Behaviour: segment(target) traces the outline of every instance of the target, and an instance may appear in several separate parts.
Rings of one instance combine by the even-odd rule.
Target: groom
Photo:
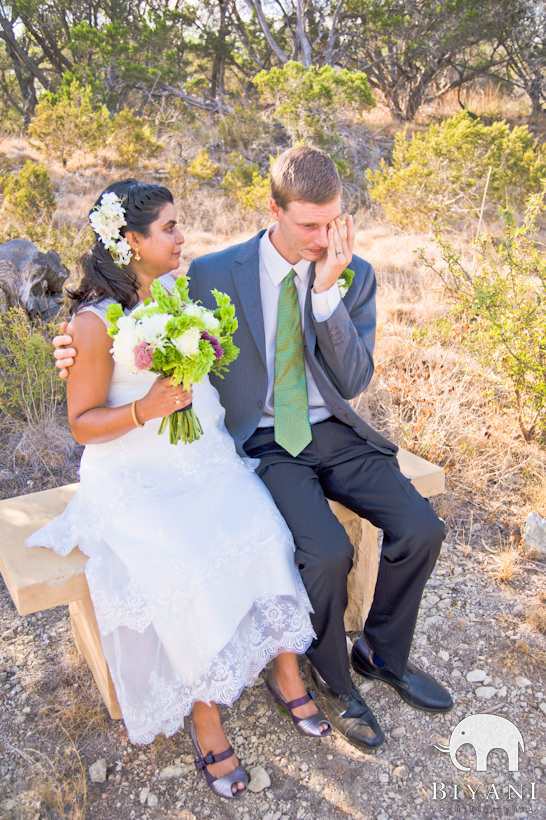
[[[389,683],[410,706],[430,712],[446,712],[453,706],[450,695],[438,682],[407,660],[423,589],[437,558],[444,533],[442,522],[399,470],[395,446],[355,413],[348,401],[364,390],[372,378],[375,329],[375,278],[370,264],[352,254],[354,236],[351,216],[341,225],[341,186],[336,167],[327,153],[305,145],[286,150],[272,166],[270,207],[275,223],[247,242],[195,259],[189,268],[191,298],[214,308],[213,287],[230,295],[240,324],[235,339],[241,351],[224,380],[211,377],[226,411],[226,425],[240,453],[260,460],[258,472],[294,535],[295,557],[314,610],[312,621],[317,636],[308,653],[329,719],[348,741],[367,752],[375,749],[385,740],[379,724],[351,681],[343,620],[347,601],[347,577],[352,565],[353,548],[344,529],[330,509],[326,498],[337,500],[385,532],[374,599],[362,633],[352,648],[351,662],[357,673]],[[346,293],[339,290],[348,267],[355,277]],[[59,360],[73,352],[57,350]]]

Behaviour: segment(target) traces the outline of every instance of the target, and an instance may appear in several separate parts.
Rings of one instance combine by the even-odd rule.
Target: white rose
[[[133,315],[123,315],[117,320],[117,324],[119,331],[124,330],[135,330],[136,324]]]
[[[193,356],[197,354],[199,349],[200,332],[201,332],[199,328],[194,327],[185,331],[173,341],[176,347],[181,354],[185,356]]]
[[[199,305],[192,304],[188,304],[183,310],[184,314],[195,317],[201,320],[203,311]]]
[[[126,366],[132,373],[137,373],[138,371],[135,365],[134,352],[135,347],[142,341],[139,337],[135,330],[128,328],[119,331],[114,338],[112,349],[114,360],[119,363]]]
[[[157,345],[164,338],[166,326],[171,317],[167,314],[160,314],[144,315],[137,321],[137,331],[143,340],[153,345]]]
[[[204,309],[202,318],[204,322],[206,329],[210,332],[214,334],[220,327],[220,323],[218,319],[213,315],[211,311],[205,310]]]

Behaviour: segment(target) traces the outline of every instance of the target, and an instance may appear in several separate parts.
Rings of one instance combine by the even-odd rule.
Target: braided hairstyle
[[[78,287],[67,293],[72,301],[70,313],[74,314],[82,305],[93,303],[108,297],[120,303],[124,309],[133,307],[138,301],[138,279],[129,267],[117,267],[110,253],[98,237],[91,248],[86,251],[81,260],[83,275]],[[160,211],[164,204],[173,202],[172,194],[167,188],[158,185],[143,183],[131,178],[110,184],[100,195],[91,210],[100,204],[101,197],[106,193],[112,192],[120,199],[125,213],[126,225],[119,230],[123,237],[127,231],[135,231],[147,237],[150,224],[156,220]]]

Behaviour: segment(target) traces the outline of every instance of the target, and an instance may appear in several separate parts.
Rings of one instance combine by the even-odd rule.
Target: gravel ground
[[[297,735],[290,721],[276,711],[261,680],[224,714],[227,733],[251,776],[253,791],[235,803],[219,800],[206,787],[204,778],[193,769],[193,754],[188,736],[182,732],[144,747],[128,743],[122,722],[109,720],[90,675],[73,646],[66,607],[27,617],[18,617],[3,582],[0,591],[1,644],[0,699],[0,812],[5,820],[33,820],[55,818],[106,820],[192,820],[201,818],[251,820],[425,820],[429,818],[546,818],[543,774],[546,770],[544,668],[545,642],[529,613],[543,602],[544,564],[529,561],[508,585],[499,586],[486,571],[490,555],[485,544],[494,542],[495,531],[476,523],[470,539],[451,532],[425,593],[411,658],[437,677],[452,691],[456,706],[450,715],[437,716],[420,713],[405,705],[387,685],[354,678],[385,731],[386,743],[375,755],[364,755],[337,736],[315,742]],[[487,772],[476,772],[474,754],[467,745],[459,753],[459,760],[470,768],[461,772],[433,743],[447,744],[453,727],[466,716],[483,712],[501,715],[513,722],[522,733],[526,750],[519,756],[519,771],[509,773],[506,755],[498,750],[489,755]]]

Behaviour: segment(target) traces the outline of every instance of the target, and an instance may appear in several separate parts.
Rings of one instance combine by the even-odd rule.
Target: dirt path
[[[478,524],[470,541],[451,532],[425,594],[411,657],[451,688],[456,705],[450,716],[420,714],[403,703],[387,685],[356,680],[385,731],[387,740],[377,755],[363,755],[337,736],[314,743],[296,734],[287,718],[278,714],[261,683],[246,692],[225,717],[227,732],[247,768],[263,767],[271,785],[235,804],[218,801],[193,768],[191,743],[184,732],[142,748],[128,743],[122,722],[111,722],[98,698],[93,681],[73,647],[68,616],[64,607],[38,616],[18,617],[3,584],[0,594],[1,627],[0,807],[3,820],[33,820],[65,817],[74,820],[190,820],[239,818],[243,820],[423,820],[427,818],[522,818],[546,816],[543,773],[546,769],[544,670],[544,640],[527,619],[545,568],[533,563],[506,588],[488,580],[485,570],[487,534]],[[508,772],[507,757],[499,750],[489,755],[487,772],[476,772],[474,753],[465,745],[457,758],[471,770],[461,772],[433,743],[447,744],[453,727],[464,718],[482,711],[506,717],[520,729],[525,745],[517,772]],[[106,763],[106,781],[91,782],[88,768],[102,758]]]

